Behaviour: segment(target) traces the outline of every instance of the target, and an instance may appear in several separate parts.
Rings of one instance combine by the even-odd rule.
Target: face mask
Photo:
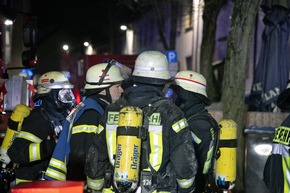
[[[63,89],[59,91],[58,96],[58,100],[62,102],[63,103],[75,103],[75,97],[71,89]]]

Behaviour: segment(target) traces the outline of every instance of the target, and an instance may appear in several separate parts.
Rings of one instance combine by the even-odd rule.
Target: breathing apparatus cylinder
[[[231,190],[235,185],[236,177],[236,161],[237,139],[237,124],[232,120],[228,119],[224,119],[219,122],[219,124],[221,127],[220,133],[219,148],[218,157],[216,163],[216,170],[215,181],[218,188],[225,191],[227,190]]]
[[[8,148],[11,146],[13,141],[18,135],[21,130],[23,121],[30,113],[30,109],[28,106],[21,104],[19,104],[14,107],[14,108],[11,115],[8,120],[8,125],[6,131],[6,133],[1,146],[0,149],[0,160],[2,163],[2,168],[5,168],[7,164],[9,164],[10,163],[10,159],[7,153]]]
[[[113,179],[115,188],[120,192],[130,192],[134,191],[137,187],[139,179],[139,171],[141,148],[141,140],[140,135],[142,126],[143,116],[143,112],[139,107],[128,106],[121,109],[119,113],[119,118],[118,123],[117,134],[116,155],[114,167],[114,175]]]

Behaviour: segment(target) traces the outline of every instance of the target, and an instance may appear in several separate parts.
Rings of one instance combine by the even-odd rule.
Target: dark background
[[[85,0],[81,1],[77,0],[32,0],[32,15],[36,15],[37,21],[38,35],[39,33],[38,42],[39,46],[53,35],[60,32],[65,34],[66,40],[78,45],[82,46],[84,41],[88,41],[97,46],[100,46],[106,44],[110,41],[110,38],[114,38],[120,35],[121,31],[119,28],[121,24],[126,24],[133,21],[142,15],[146,9],[141,3],[133,3],[136,1],[104,0]]]

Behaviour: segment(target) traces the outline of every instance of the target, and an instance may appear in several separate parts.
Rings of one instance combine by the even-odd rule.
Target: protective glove
[[[9,164],[11,160],[9,156],[7,154],[7,150],[6,150],[2,148],[0,148],[0,162],[4,163],[2,164],[2,168],[5,168],[7,164]]]
[[[54,131],[57,138],[59,136],[61,131],[62,131],[63,128],[62,125],[58,125],[60,126],[56,126],[54,129]]]

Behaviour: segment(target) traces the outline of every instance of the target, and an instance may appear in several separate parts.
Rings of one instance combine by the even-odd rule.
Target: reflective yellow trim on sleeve
[[[87,133],[96,133],[98,128],[97,126],[93,125],[77,125],[79,126],[74,126],[72,129],[72,134]]]
[[[196,144],[200,144],[202,141],[198,136],[193,133],[195,132],[191,132],[191,135],[193,140]]]
[[[98,179],[94,179],[96,180],[89,178],[87,175],[87,184],[90,189],[95,190],[101,190],[103,186],[104,182],[104,178]]]
[[[54,167],[66,173],[67,171],[66,163],[62,161],[58,160],[54,158],[51,158],[50,163],[49,161],[49,165]]]
[[[32,182],[32,180],[27,180],[16,178],[16,182],[14,183],[18,184],[22,182]]]
[[[40,143],[42,140],[38,137],[33,134],[29,133],[30,132],[20,131],[19,136],[18,134],[18,138],[21,138],[25,139],[34,143]]]
[[[40,152],[40,143],[31,143],[29,146],[29,160],[30,162],[34,161],[39,160],[41,159]]]
[[[95,133],[100,134],[104,129],[104,127],[100,124],[99,123],[97,130],[97,132]]]
[[[65,181],[66,179],[66,174],[63,173],[58,171],[51,168],[47,168],[46,173],[46,175],[54,179],[61,181]]]
[[[172,129],[177,133],[188,126],[188,123],[186,119],[184,118],[180,120],[172,125]]]
[[[177,180],[179,187],[184,188],[184,189],[188,188],[193,185],[193,184],[195,177],[194,177],[190,179],[177,179]]]

